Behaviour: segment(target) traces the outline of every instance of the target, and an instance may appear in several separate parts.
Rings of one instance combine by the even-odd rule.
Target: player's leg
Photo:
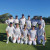
[[[8,34],[9,36],[7,36],[7,43],[6,41],[7,45],[9,41],[10,34]]]
[[[42,43],[45,47],[45,41],[44,36],[42,36],[42,40],[44,41]]]
[[[33,41],[33,45],[36,45],[37,44],[36,41]]]
[[[29,41],[28,44],[31,45],[32,43],[32,41]]]
[[[17,42],[19,45],[20,41],[20,37],[17,38]]]
[[[38,44],[41,44],[41,37],[38,37]]]
[[[9,41],[9,37],[7,37],[7,43],[6,41],[7,45]]]
[[[20,43],[23,44],[24,43],[23,38],[21,38]]]
[[[26,45],[28,42],[27,38],[24,42]]]
[[[13,43],[16,43],[16,38],[14,36],[13,41]]]

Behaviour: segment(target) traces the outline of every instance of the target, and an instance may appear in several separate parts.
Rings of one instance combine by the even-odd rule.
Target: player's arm
[[[37,36],[37,35],[36,33],[34,41],[35,40],[36,42]]]
[[[44,33],[44,38],[46,41],[46,33]]]
[[[45,27],[45,20],[44,22],[44,29]]]
[[[28,35],[29,40],[31,40],[30,37],[30,35]]]

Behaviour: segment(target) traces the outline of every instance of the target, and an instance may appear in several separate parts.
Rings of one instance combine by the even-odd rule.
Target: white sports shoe
[[[9,43],[7,42],[6,42],[7,44]]]

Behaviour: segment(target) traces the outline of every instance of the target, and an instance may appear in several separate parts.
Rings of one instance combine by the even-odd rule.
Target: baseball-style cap
[[[30,15],[27,16],[30,17]]]
[[[24,16],[24,14],[21,15]]]
[[[13,24],[11,21],[10,24]]]

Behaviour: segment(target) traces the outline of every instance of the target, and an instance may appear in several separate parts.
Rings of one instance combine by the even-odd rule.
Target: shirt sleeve
[[[9,27],[8,28],[7,26],[6,31],[8,31]]]
[[[44,25],[43,25],[45,29],[45,20],[44,22]]]

